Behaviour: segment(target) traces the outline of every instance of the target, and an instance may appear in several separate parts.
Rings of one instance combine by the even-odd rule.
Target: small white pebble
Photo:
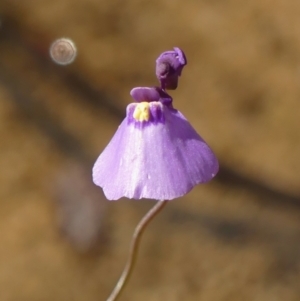
[[[50,55],[53,61],[58,64],[62,65],[66,65],[70,64],[74,61],[77,54],[77,49],[73,41],[67,38],[61,38],[56,40],[51,44],[50,49]]]

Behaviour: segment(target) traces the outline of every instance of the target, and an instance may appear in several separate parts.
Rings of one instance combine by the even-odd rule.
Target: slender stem
[[[157,202],[154,207],[152,207],[142,219],[136,227],[131,241],[130,249],[128,258],[124,269],[115,287],[111,294],[106,301],[116,301],[119,296],[126,285],[128,281],[135,264],[137,256],[138,249],[141,237],[145,229],[150,222],[164,207],[168,201],[164,200],[160,200],[162,201]]]

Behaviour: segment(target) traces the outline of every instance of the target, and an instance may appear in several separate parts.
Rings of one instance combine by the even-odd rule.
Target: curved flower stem
[[[124,269],[115,287],[111,294],[106,301],[116,301],[119,296],[126,285],[127,281],[128,281],[136,261],[139,244],[142,235],[145,229],[152,219],[161,211],[168,201],[164,200],[161,200],[153,207],[149,210],[136,227],[131,241],[130,250],[128,258]]]

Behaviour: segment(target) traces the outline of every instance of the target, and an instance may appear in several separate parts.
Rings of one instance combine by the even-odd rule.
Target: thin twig
[[[158,202],[154,207],[152,207],[148,212],[142,219],[136,227],[131,241],[129,256],[124,269],[114,289],[111,294],[106,301],[116,301],[119,296],[126,285],[127,281],[128,281],[136,261],[139,244],[142,235],[145,229],[152,219],[161,211],[168,201],[164,200]]]

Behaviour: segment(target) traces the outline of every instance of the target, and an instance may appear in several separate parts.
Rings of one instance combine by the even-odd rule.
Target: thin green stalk
[[[153,206],[142,219],[136,227],[131,241],[129,255],[124,269],[118,281],[111,294],[106,301],[116,301],[125,287],[128,281],[132,271],[136,262],[138,249],[141,237],[144,231],[147,226],[151,221],[164,207],[168,201],[164,200],[157,202],[154,207]]]

